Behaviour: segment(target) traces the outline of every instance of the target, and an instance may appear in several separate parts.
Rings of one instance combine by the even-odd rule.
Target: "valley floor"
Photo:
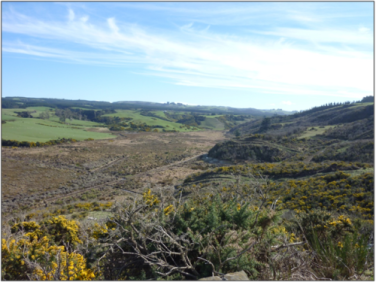
[[[18,148],[2,147],[2,213],[17,210],[29,210],[33,207],[50,205],[63,199],[68,199],[73,196],[80,201],[80,195],[89,190],[100,190],[101,194],[112,193],[115,185],[120,189],[116,189],[116,195],[122,194],[121,189],[142,189],[146,184],[178,184],[195,171],[189,163],[206,153],[218,142],[226,139],[222,131],[202,131],[198,132],[176,133],[122,133],[113,139],[88,141],[44,147],[24,148]],[[129,181],[140,185],[127,185]]]

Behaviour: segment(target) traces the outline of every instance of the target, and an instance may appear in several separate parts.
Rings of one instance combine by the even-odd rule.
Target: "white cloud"
[[[287,105],[292,105],[293,103],[289,101],[282,101],[282,104]]]
[[[370,31],[370,29],[369,28],[361,27],[357,30],[361,33],[369,33]]]
[[[253,32],[261,34],[268,35],[280,36],[313,42],[320,43],[341,43],[346,44],[367,45],[372,46],[373,42],[373,38],[371,34],[367,34],[367,28],[360,28],[357,32],[357,30],[329,29],[313,29],[291,28],[278,28],[273,31],[257,32]]]
[[[73,21],[75,18],[75,14],[73,10],[71,9],[69,9],[69,12],[68,17],[69,21]]]
[[[83,16],[82,18],[81,16],[81,21],[85,23],[88,21],[89,17],[90,16]]]
[[[109,18],[107,21],[110,28],[114,33],[118,33],[119,31],[119,29],[115,22],[115,19],[113,18]]]
[[[246,37],[210,32],[208,27],[204,29],[196,29],[193,22],[183,26],[178,30],[163,35],[161,30],[144,29],[137,25],[120,22],[115,22],[115,18],[108,18],[107,23],[102,25],[91,23],[88,16],[82,16],[77,20],[73,10],[69,9],[68,22],[50,22],[34,19],[15,13],[9,14],[3,22],[3,32],[8,32],[73,44],[89,47],[89,51],[82,52],[60,47],[48,47],[3,40],[3,51],[71,61],[77,63],[128,66],[138,64],[144,67],[144,71],[137,71],[141,74],[167,78],[177,85],[251,90],[255,93],[266,93],[304,95],[328,95],[359,98],[373,93],[373,59],[372,52],[363,52],[348,48],[328,47],[320,43],[334,42],[344,44],[356,44],[366,46],[372,43],[372,35],[356,31],[337,30],[278,28],[272,31],[262,33],[269,36],[262,41],[256,41],[253,36]],[[316,42],[314,49],[298,47],[292,43],[294,39]],[[292,105],[288,101],[282,103]]]

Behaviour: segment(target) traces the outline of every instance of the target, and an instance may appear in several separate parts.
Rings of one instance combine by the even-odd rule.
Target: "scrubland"
[[[370,105],[363,105],[349,105],[344,108],[346,113],[338,120],[339,106],[327,106],[291,116],[238,121],[233,117],[213,116],[202,122],[202,129],[183,132],[162,132],[140,131],[149,127],[141,126],[136,131],[112,130],[106,125],[111,138],[91,139],[84,141],[67,139],[45,146],[2,146],[2,278],[9,280],[184,280],[191,280],[243,270],[252,280],[374,280],[374,182],[373,115],[357,118],[353,111],[363,110]],[[217,126],[220,120],[223,128],[235,127],[229,131],[217,130],[204,130],[204,126]],[[166,117],[163,111],[148,111],[146,118]],[[184,117],[192,123],[197,116],[190,115]],[[84,133],[90,134],[102,127],[98,126]],[[320,114],[332,117],[324,121]],[[170,118],[183,118],[172,114]],[[6,117],[12,113],[2,112]],[[18,118],[25,121],[33,118]],[[129,122],[118,120],[118,124]]]

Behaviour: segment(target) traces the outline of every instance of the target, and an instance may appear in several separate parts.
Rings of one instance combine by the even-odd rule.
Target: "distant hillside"
[[[238,108],[219,106],[205,106],[195,105],[197,106],[182,104],[184,103],[176,103],[172,102],[162,103],[144,102],[138,101],[121,101],[119,102],[114,102],[114,104],[136,105],[139,107],[151,107],[155,109],[173,110],[178,111],[182,110],[186,111],[209,112],[219,114],[239,114],[243,115],[264,116],[271,116],[276,114],[283,115],[290,114],[294,112],[283,111],[282,109],[265,110],[261,110],[253,108]]]
[[[63,108],[79,107],[89,109],[100,109],[105,110],[126,109],[156,110],[187,111],[200,113],[221,114],[249,115],[259,117],[291,114],[292,112],[284,111],[280,109],[266,110],[261,110],[253,108],[238,108],[219,106],[198,106],[187,105],[180,103],[161,103],[137,101],[120,101],[111,103],[102,101],[74,100],[42,98],[41,98],[9,97],[2,98],[2,108],[19,108],[36,107],[41,106],[55,108]]]
[[[270,117],[262,120],[256,120],[245,123],[233,128],[228,132],[234,135],[236,131],[242,134],[267,133],[273,135],[287,135],[296,134],[305,130],[309,127],[318,126],[326,126],[346,124],[362,120],[369,125],[365,126],[368,128],[373,125],[367,120],[373,120],[374,112],[374,106],[373,102],[360,102],[356,103],[351,103],[326,105],[290,115]]]
[[[227,135],[234,136],[233,140],[223,142],[216,145],[209,151],[209,157],[232,161],[237,160],[242,160],[258,162],[300,161],[305,160],[317,162],[326,161],[359,161],[373,164],[374,150],[374,104],[368,96],[364,99],[356,103],[330,104],[308,110],[291,115],[267,117],[245,122],[230,129]]]

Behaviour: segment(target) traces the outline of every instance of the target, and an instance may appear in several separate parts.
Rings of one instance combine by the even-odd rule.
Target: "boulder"
[[[226,281],[248,281],[249,279],[247,275],[244,271],[239,271],[241,272],[229,273],[227,274],[222,277],[218,276],[213,276],[200,279],[198,280],[205,281],[221,281],[219,280]]]

